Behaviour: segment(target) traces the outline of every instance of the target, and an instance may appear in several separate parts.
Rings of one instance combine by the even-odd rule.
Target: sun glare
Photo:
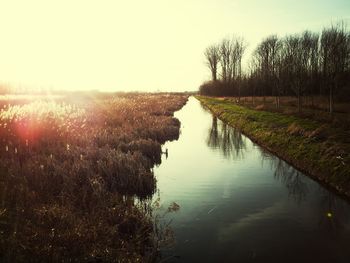
[[[20,139],[28,144],[28,141],[35,142],[40,136],[52,136],[65,133],[77,132],[77,128],[83,126],[84,122],[85,110],[69,104],[54,102],[56,101],[42,101],[35,101],[28,104],[20,105],[6,106],[1,110],[0,117],[0,122],[1,128],[6,130],[7,134],[11,137]]]
[[[0,81],[12,84],[17,88],[27,87],[35,90],[44,89],[66,90],[139,91],[194,91],[208,75],[202,57],[203,50],[214,40],[229,36],[233,33],[244,36],[249,44],[247,54],[251,52],[260,40],[270,34],[284,35],[286,31],[294,33],[307,28],[320,30],[324,26],[332,22],[337,17],[348,18],[349,4],[329,4],[323,6],[316,0],[304,1],[303,5],[296,5],[294,1],[223,1],[164,1],[160,0],[142,1],[85,1],[81,0],[71,1],[64,0],[60,1],[40,0],[26,1],[0,1],[0,30],[1,34],[0,63]],[[272,16],[266,16],[266,11],[272,12]],[[287,14],[280,10],[288,10]]]

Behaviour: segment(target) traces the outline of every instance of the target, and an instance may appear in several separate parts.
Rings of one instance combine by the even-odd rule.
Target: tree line
[[[252,96],[253,100],[257,96],[263,97],[264,104],[266,96],[274,96],[276,106],[280,108],[280,96],[297,96],[298,111],[302,110],[302,97],[309,96],[313,105],[315,96],[328,96],[330,114],[334,112],[334,98],[348,98],[350,94],[350,34],[343,22],[323,29],[321,33],[312,32],[307,30],[299,34],[290,35],[280,38],[276,35],[267,36],[256,47],[251,57],[246,70],[242,71],[242,58],[246,50],[247,42],[241,37],[224,38],[220,43],[208,46],[204,53],[207,65],[210,70],[212,77],[211,81],[203,83],[200,87],[200,93],[205,95],[220,96],[236,96],[239,103],[241,96]]]

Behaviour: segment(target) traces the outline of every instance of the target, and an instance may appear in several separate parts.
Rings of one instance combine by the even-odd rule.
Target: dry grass
[[[161,144],[167,140],[178,139],[180,122],[172,117],[172,113],[182,107],[187,100],[187,96],[173,95],[164,95],[127,94],[117,97],[99,96],[85,97],[78,100],[69,98],[52,101],[35,101],[28,104],[12,105],[13,101],[4,103],[0,115],[0,199],[0,261],[20,262],[32,257],[39,261],[101,261],[122,262],[151,261],[156,253],[154,227],[152,221],[152,209],[147,202],[135,202],[135,197],[143,199],[153,194],[156,182],[151,168],[161,160]]]

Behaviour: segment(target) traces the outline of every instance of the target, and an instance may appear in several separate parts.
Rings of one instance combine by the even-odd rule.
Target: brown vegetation
[[[40,261],[97,261],[126,262],[151,261],[156,253],[156,240],[152,218],[152,210],[149,203],[136,201],[147,197],[153,194],[156,182],[151,167],[161,162],[161,144],[168,140],[178,139],[180,122],[173,118],[173,112],[181,108],[187,100],[187,96],[177,95],[167,95],[126,94],[118,96],[88,96],[77,98],[62,98],[58,101],[35,101],[29,104],[15,105],[4,104],[0,114],[0,174],[0,260],[11,262],[26,261],[30,258]]]

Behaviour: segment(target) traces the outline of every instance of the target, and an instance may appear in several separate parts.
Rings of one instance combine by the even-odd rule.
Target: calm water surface
[[[175,202],[181,207],[177,212],[167,213],[163,218],[163,223],[170,222],[175,235],[175,244],[162,250],[164,262],[346,262],[350,262],[350,208],[349,204],[280,159],[262,149],[242,134],[213,117],[211,113],[204,109],[196,99],[191,97],[186,106],[174,115],[181,121],[181,134],[178,141],[166,143],[163,147],[168,149],[168,158],[163,156],[162,164],[154,170],[158,181],[158,195],[161,205],[161,215],[171,203]]]

